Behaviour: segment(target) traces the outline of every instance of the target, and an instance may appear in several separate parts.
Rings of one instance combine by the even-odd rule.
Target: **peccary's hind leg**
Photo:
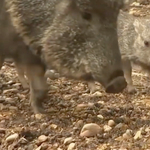
[[[29,87],[28,83],[25,77],[25,70],[24,66],[19,64],[20,63],[15,62],[16,69],[18,74],[18,77],[24,89],[30,88]]]
[[[123,64],[123,68],[125,77],[128,85],[127,84],[127,89],[130,94],[132,94],[136,92],[136,90],[133,84],[132,77],[132,68],[131,63],[128,59],[124,59],[123,61],[122,59]]]
[[[29,79],[30,87],[30,102],[32,107],[35,114],[40,113],[45,113],[45,112],[42,106],[43,99],[46,97],[47,93],[47,89],[46,78],[44,76],[45,72],[45,68],[44,70],[40,65],[34,65],[32,66],[31,66],[26,70],[28,79]]]

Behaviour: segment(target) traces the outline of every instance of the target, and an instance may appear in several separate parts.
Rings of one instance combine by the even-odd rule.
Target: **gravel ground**
[[[48,97],[44,102],[45,109],[50,112],[48,115],[34,115],[29,103],[29,90],[24,90],[19,82],[14,65],[10,63],[5,63],[0,72],[0,82],[1,80],[0,89],[0,150],[150,150],[150,91],[148,86],[150,81],[144,73],[135,68],[133,75],[134,85],[138,88],[138,93],[131,95],[126,92],[126,90],[121,94],[106,94],[101,87],[97,84],[98,88],[97,92],[90,94],[86,83],[61,78],[54,80],[48,79],[49,89]],[[150,14],[150,8],[149,1],[137,1],[130,9],[130,13],[136,16],[144,16]]]

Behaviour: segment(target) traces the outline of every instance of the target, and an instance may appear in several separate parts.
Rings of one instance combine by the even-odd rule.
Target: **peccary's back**
[[[131,15],[125,12],[121,11],[120,12],[118,19],[118,36],[119,46],[121,53],[122,57],[129,57],[131,56],[132,58],[133,50],[133,44],[135,40],[136,36],[136,33],[133,25],[134,19],[135,18]]]
[[[12,24],[10,20],[9,14],[6,12],[6,8],[5,5],[4,0],[1,0],[0,3],[0,38],[1,36],[0,41],[0,55],[3,55],[5,57],[15,57],[17,54],[19,50],[26,49],[26,46],[23,41],[22,38],[20,38]]]
[[[13,20],[14,21],[18,23],[15,23],[17,31],[24,37],[26,43],[28,44],[37,43],[39,44],[39,42],[45,30],[49,26],[50,26],[53,20],[54,16],[54,11],[57,4],[61,0],[37,0],[26,0],[18,1],[12,0],[14,1],[7,1],[7,4],[12,8],[8,11],[12,12],[14,12],[10,14],[13,15],[15,14],[15,18],[17,19]],[[23,17],[20,17],[20,13],[21,15]],[[16,4],[14,5],[12,6],[13,5],[11,4]],[[57,15],[57,12],[56,13]]]

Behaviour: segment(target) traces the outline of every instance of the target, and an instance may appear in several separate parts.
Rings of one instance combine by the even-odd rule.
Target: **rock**
[[[31,145],[28,145],[27,150],[34,150],[35,149],[33,144],[29,144]]]
[[[83,126],[83,120],[81,120],[77,121],[78,122],[74,125],[78,128]]]
[[[123,139],[127,140],[128,139],[132,137],[126,133],[125,133],[122,135]]]
[[[40,145],[42,150],[48,150],[49,145],[47,143],[43,143]]]
[[[81,109],[85,108],[89,106],[86,104],[78,104],[76,108],[78,110],[83,110]]]
[[[40,127],[43,129],[46,129],[44,128],[48,127],[48,123],[42,123]]]
[[[4,89],[3,94],[12,93],[10,92],[16,93],[20,92],[17,90],[19,89],[17,89],[13,88],[15,89],[11,89],[5,90]]]
[[[127,134],[132,135],[132,130],[128,129],[126,131]]]
[[[18,108],[14,106],[10,106],[9,109],[12,110],[17,111],[18,109]]]
[[[64,144],[70,144],[73,140],[73,138],[71,137],[69,137],[64,140]]]
[[[5,101],[6,103],[11,104],[15,104],[16,103],[13,98],[6,98]]]
[[[150,128],[148,126],[145,130],[145,132],[150,132]]]
[[[113,127],[115,124],[114,120],[109,120],[108,122],[108,126]]]
[[[142,138],[141,130],[140,130],[138,131],[137,131],[134,137],[134,141],[135,140]]]
[[[51,84],[50,89],[55,91],[59,89],[57,86],[52,85]]]
[[[90,103],[86,104],[82,103],[83,104],[78,104],[76,108],[77,111],[81,111],[82,110],[90,107],[90,108],[94,107],[94,103]]]
[[[110,132],[108,131],[112,130],[112,127],[108,126],[109,125],[104,125],[104,131],[106,132]]]
[[[74,150],[76,144],[74,143],[70,143],[67,149],[68,150]]]
[[[35,114],[35,118],[39,120],[41,120],[43,116],[43,114]]]
[[[94,93],[93,92],[93,96],[100,97],[104,95],[100,92],[98,91],[97,91]]]
[[[0,103],[4,103],[5,102],[5,98],[0,97],[2,98],[0,98]]]
[[[6,130],[7,129],[1,128],[0,129],[0,134],[5,134]]]
[[[101,115],[97,115],[98,118],[103,119],[105,118]]]
[[[88,105],[87,106],[91,108],[94,107],[94,103],[88,103]]]
[[[48,138],[47,136],[43,135],[42,135],[38,137],[38,141],[41,143],[45,142]]]
[[[52,124],[49,126],[53,129],[57,129],[58,126],[56,124]]]
[[[80,136],[83,137],[89,137],[97,135],[100,131],[101,130],[100,126],[94,123],[88,123],[90,124],[85,124],[82,129],[80,133]]]
[[[133,6],[140,6],[140,3],[136,2],[134,2],[130,5]]]
[[[116,125],[115,128],[121,128],[125,125],[122,123],[120,123]]]
[[[15,133],[11,135],[6,138],[6,142],[12,142],[16,140],[19,136],[19,134],[17,133]]]
[[[42,147],[40,146],[35,149],[36,150],[42,150]]]
[[[61,148],[57,148],[57,150],[64,150]]]
[[[27,144],[28,142],[28,140],[23,137],[19,140],[21,144]]]
[[[128,129],[127,129],[125,133],[122,135],[123,139],[126,139],[124,140],[129,139],[133,137],[132,134],[132,130]]]

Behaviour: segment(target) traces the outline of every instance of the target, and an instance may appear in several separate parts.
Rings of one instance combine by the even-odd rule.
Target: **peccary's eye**
[[[82,18],[86,20],[91,20],[92,19],[92,15],[90,13],[84,12],[82,14]]]
[[[145,46],[149,47],[147,46],[149,46],[149,42],[148,41],[144,41]]]

